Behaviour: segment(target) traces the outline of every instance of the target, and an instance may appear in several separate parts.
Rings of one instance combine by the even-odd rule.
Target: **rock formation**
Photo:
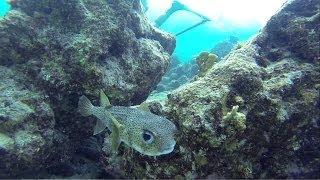
[[[229,178],[320,178],[320,163],[319,159],[320,153],[320,107],[319,94],[320,90],[319,35],[320,14],[319,12],[320,2],[316,0],[291,0],[286,3],[280,12],[274,15],[260,33],[252,40],[241,47],[232,51],[227,57],[213,66],[203,77],[181,87],[169,95],[163,110],[167,117],[175,122],[180,132],[176,148],[172,154],[155,159],[141,156],[135,153],[127,155],[129,151],[124,152],[126,158],[120,164],[126,169],[125,175],[130,177],[167,178],[192,178],[196,177]]]
[[[113,104],[124,105],[131,105],[138,104],[145,100],[164,74],[175,46],[175,39],[168,34],[162,32],[150,25],[142,13],[139,1],[101,0],[94,1],[86,0],[15,0],[10,1],[12,8],[0,22],[0,140],[0,177],[18,177],[29,170],[35,171],[55,165],[60,162],[67,163],[70,159],[74,151],[79,150],[79,144],[92,135],[93,119],[81,117],[77,111],[77,102],[80,95],[85,94],[97,99],[99,90],[104,89]]]

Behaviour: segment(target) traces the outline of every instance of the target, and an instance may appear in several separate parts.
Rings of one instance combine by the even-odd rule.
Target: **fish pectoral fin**
[[[91,103],[89,99],[85,96],[84,95],[79,98],[78,107],[78,111],[79,111],[81,115],[85,116],[89,116],[92,115],[92,110],[94,107]]]
[[[117,119],[115,117],[110,114],[112,113],[108,113],[109,115],[110,120],[111,118],[112,124],[112,133],[110,135],[111,147],[111,151],[115,154],[116,154],[119,146],[121,142],[121,138],[120,137],[123,130],[123,125],[119,123]]]
[[[123,126],[117,121],[115,123],[113,120],[112,127],[112,133],[110,134],[111,144],[111,149],[113,153],[117,153],[117,151],[121,142],[121,138],[120,138]]]
[[[95,126],[94,129],[94,135],[101,133],[105,128],[106,130],[107,124],[108,123],[105,123],[101,120],[99,119],[98,118]]]
[[[114,133],[113,131],[110,135],[111,140],[111,144],[109,145],[111,145],[111,149],[112,153],[115,153],[116,154],[118,150],[120,143],[121,143],[120,136],[119,132],[114,131]]]
[[[102,91],[104,90],[100,90],[100,103],[101,107],[107,107],[107,108],[111,107],[111,104],[108,98],[104,92]]]
[[[114,128],[115,129],[120,132],[122,131],[123,127],[124,126],[120,123],[119,122],[110,112],[107,112],[107,115],[110,120],[111,120],[112,128],[112,132]]]

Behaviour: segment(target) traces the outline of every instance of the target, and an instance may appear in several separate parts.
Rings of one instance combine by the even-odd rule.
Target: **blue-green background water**
[[[6,0],[0,0],[0,18],[2,18],[6,13],[9,9],[10,7],[8,3],[6,3]]]
[[[216,21],[211,21],[203,24],[194,28],[187,32],[176,37],[177,45],[174,54],[178,57],[181,62],[187,62],[198,54],[203,51],[210,51],[218,43],[222,41],[228,41],[230,36],[235,36],[241,41],[246,41],[255,34],[261,29],[261,24],[253,23],[245,25],[236,25],[231,23],[225,22],[223,27],[215,25]],[[160,28],[171,33],[176,34],[182,31],[191,26],[201,22],[201,18],[192,14],[184,12],[176,12]]]

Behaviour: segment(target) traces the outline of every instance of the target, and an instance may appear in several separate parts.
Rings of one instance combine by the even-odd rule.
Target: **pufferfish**
[[[112,153],[116,153],[121,142],[123,142],[142,154],[150,156],[157,156],[170,153],[173,151],[176,143],[174,136],[177,130],[175,125],[169,120],[163,117],[153,114],[149,111],[146,111],[135,108],[120,106],[112,106],[102,90],[100,93],[100,102],[101,106],[94,106],[86,96],[81,96],[78,103],[78,108],[81,115],[86,116],[92,115],[98,118],[94,130],[94,135],[99,134],[107,128],[111,131],[109,143]]]

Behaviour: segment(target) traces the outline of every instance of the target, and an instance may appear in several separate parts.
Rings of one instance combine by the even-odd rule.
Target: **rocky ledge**
[[[260,33],[248,43],[234,50],[225,58],[216,64],[203,76],[192,82],[181,87],[169,95],[162,112],[177,124],[180,133],[175,151],[169,155],[154,159],[124,152],[126,157],[119,165],[125,170],[125,175],[130,177],[167,178],[287,178],[320,178],[320,134],[320,103],[319,99],[320,85],[319,33],[320,15],[319,9],[320,5],[319,0],[292,0],[287,2],[279,12],[272,17]]]
[[[73,158],[74,152],[82,151],[80,147],[92,134],[94,119],[82,118],[76,110],[78,98],[82,93],[97,98],[99,90],[104,89],[113,105],[133,105],[138,104],[145,100],[164,74],[168,66],[171,54],[175,47],[175,40],[172,36],[157,29],[150,25],[142,13],[139,1],[103,0],[92,1],[88,0],[14,0],[10,1],[12,9],[0,21],[0,161],[0,178],[17,177],[47,177],[37,173],[49,167],[63,167],[62,172],[71,167],[67,165]],[[90,149],[88,145],[85,149]],[[90,176],[94,178],[98,176]]]

